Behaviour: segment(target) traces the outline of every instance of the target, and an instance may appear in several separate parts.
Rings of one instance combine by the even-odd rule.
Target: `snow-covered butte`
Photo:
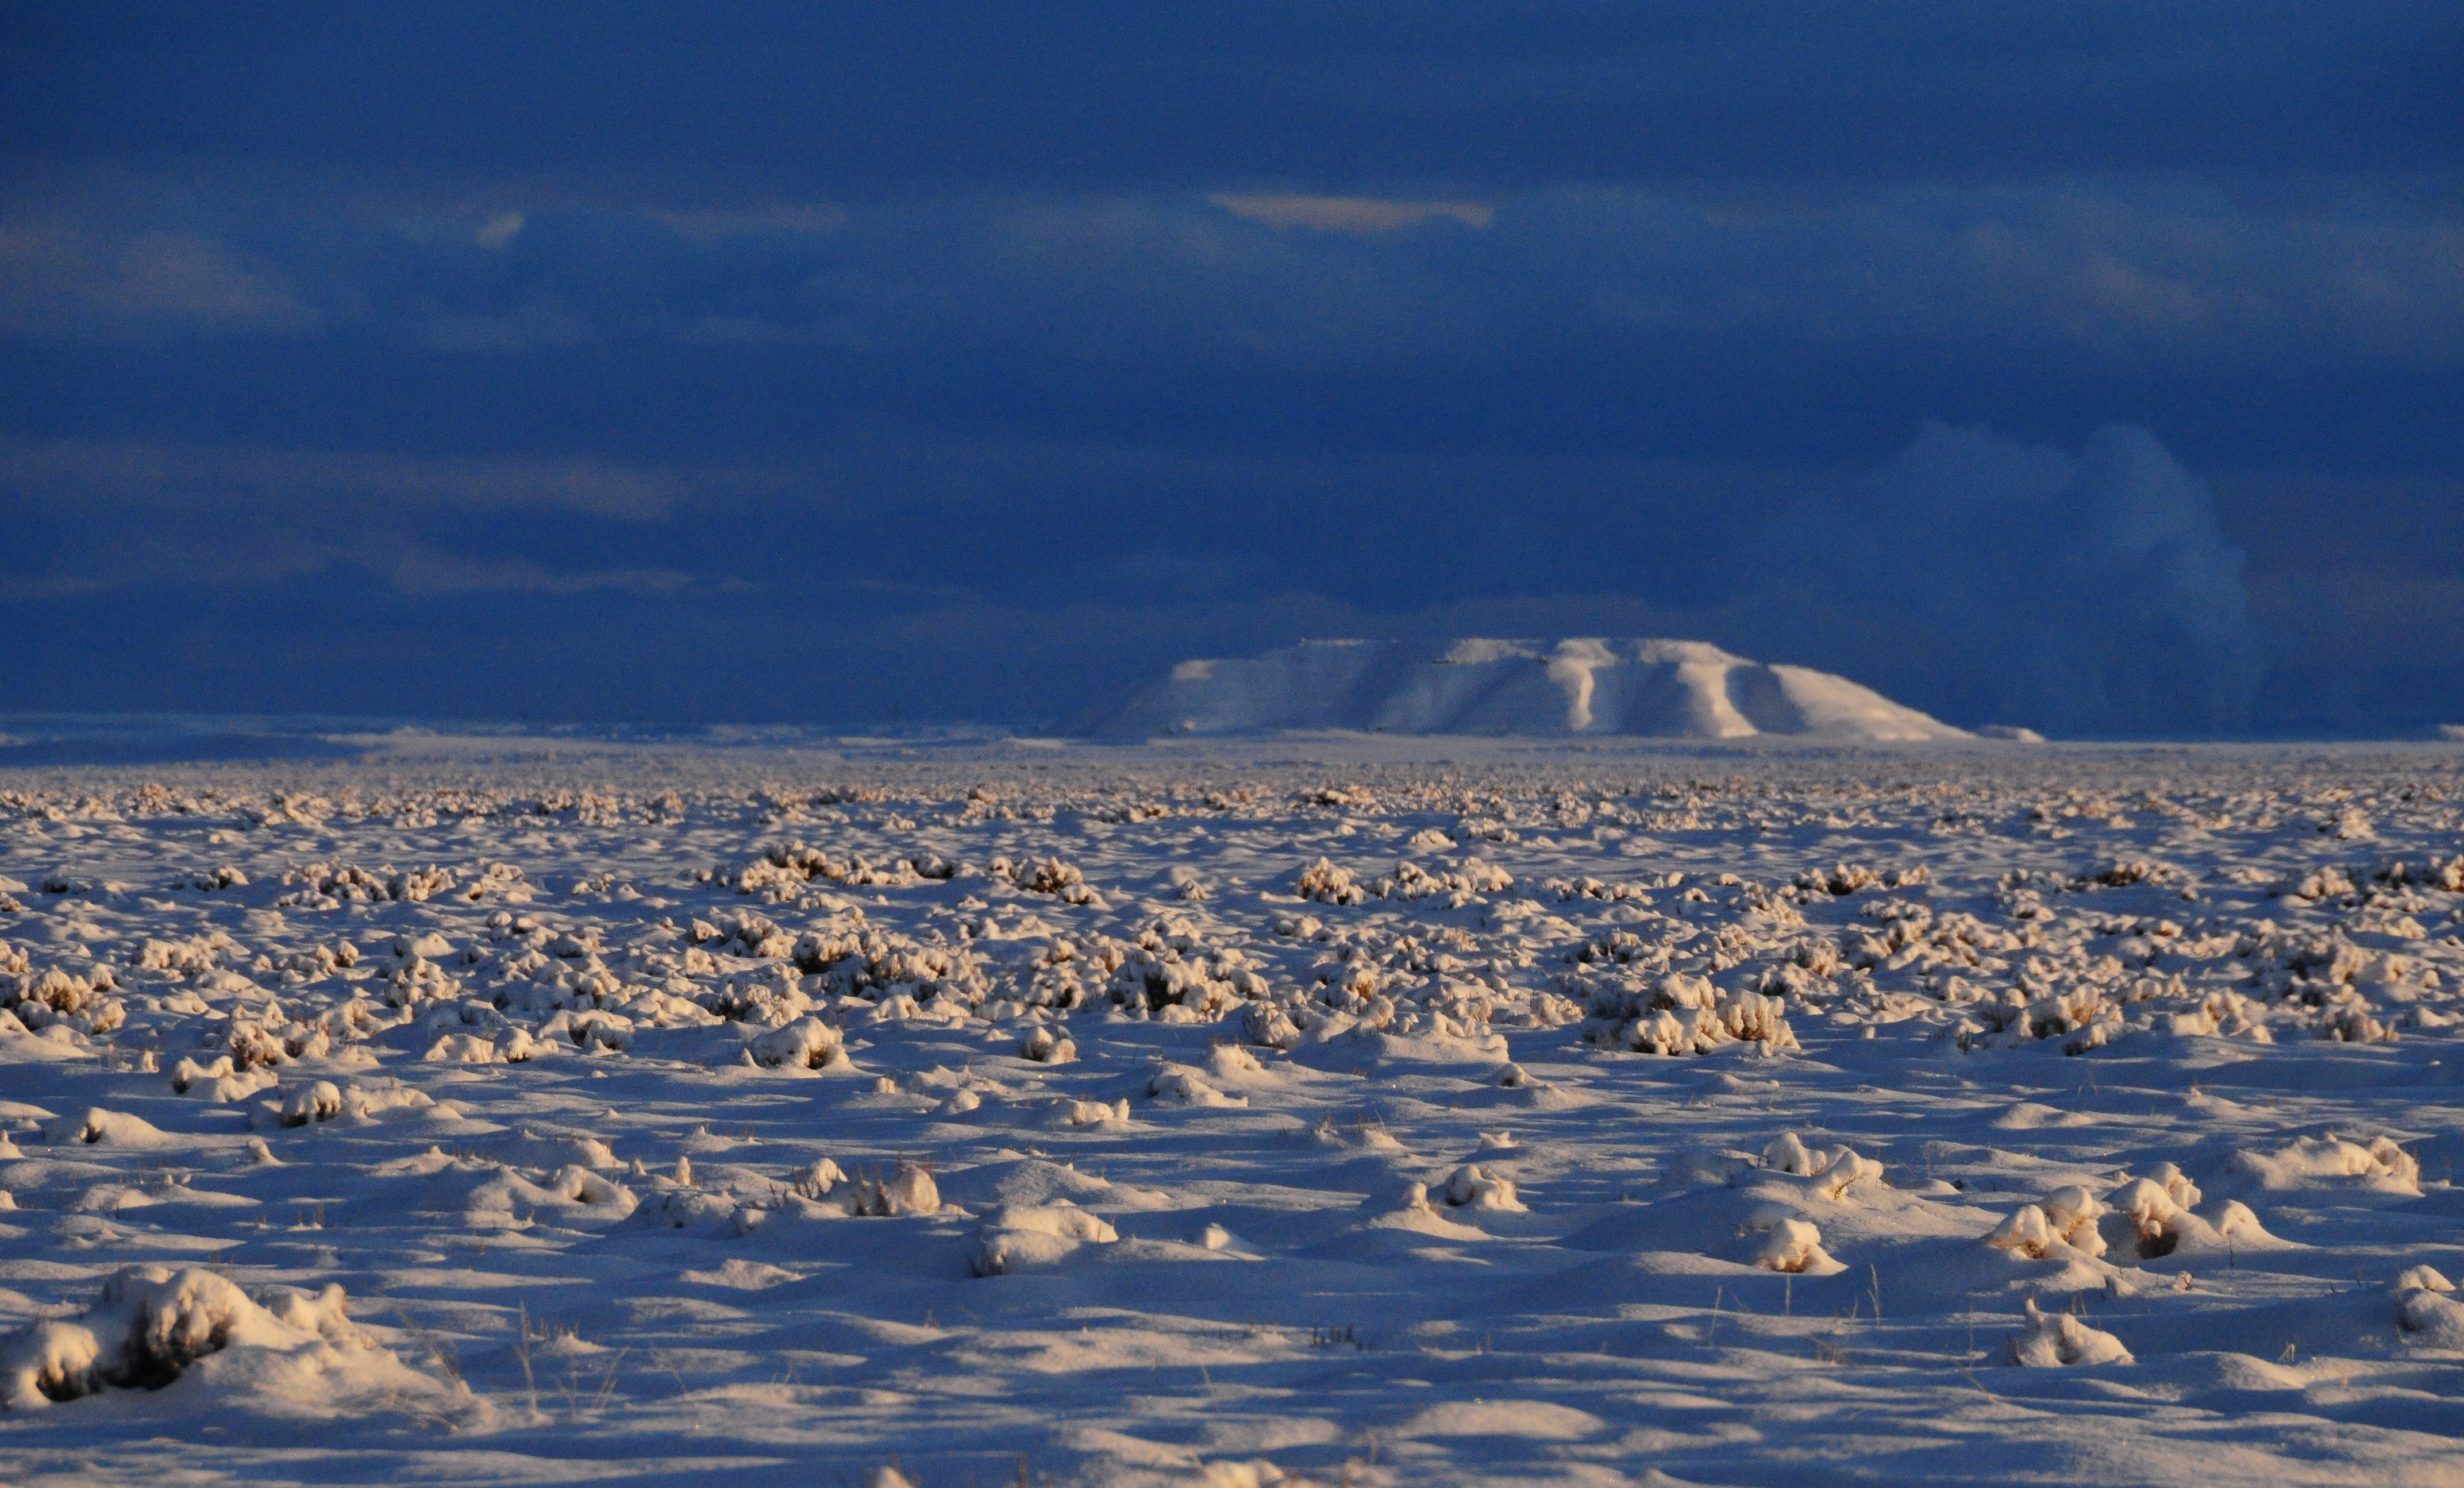
[[[1845,678],[1801,667],[1755,663],[1703,642],[1648,638],[1463,639],[1429,641],[1310,640],[1250,658],[1185,661],[1117,711],[1096,720],[1089,732],[1100,737],[1125,738],[1290,730],[1344,730],[1396,733],[1508,736],[1612,735],[1723,739],[1772,734],[1876,741],[1924,741],[1972,736]]]

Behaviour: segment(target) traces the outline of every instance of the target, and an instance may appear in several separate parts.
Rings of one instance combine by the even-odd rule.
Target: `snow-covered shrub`
[[[2274,1042],[2265,1023],[2264,1008],[2231,989],[2215,989],[2207,993],[2196,1005],[2186,1010],[2169,1010],[2158,1015],[2157,1023],[2162,1030],[2177,1037],[2206,1036],[2240,1039],[2258,1043]]]
[[[1809,1180],[1805,1186],[1810,1193],[1837,1201],[1844,1197],[1849,1188],[1859,1181],[1880,1181],[1884,1171],[1882,1163],[1861,1156],[1847,1145],[1830,1149],[1809,1149],[1794,1132],[1785,1132],[1768,1144],[1763,1154],[1763,1171]]]
[[[970,947],[928,944],[879,930],[857,919],[800,936],[791,954],[795,966],[807,974],[802,990],[813,998],[850,996],[881,1004],[904,996],[917,1003],[939,1002],[969,1016],[995,994],[980,955]]]
[[[997,1277],[1023,1265],[1052,1264],[1087,1243],[1110,1243],[1119,1239],[1115,1228],[1101,1218],[1062,1200],[1049,1205],[1002,1205],[985,1217],[979,1224],[979,1247],[971,1264],[977,1277]]]
[[[1925,884],[1929,877],[1928,869],[1922,865],[1878,870],[1866,865],[1842,863],[1828,869],[1814,869],[1798,874],[1793,886],[1801,891],[1825,893],[1837,897],[1846,897],[1867,888],[1890,889]]]
[[[2418,1264],[2401,1273],[2388,1288],[2396,1300],[2397,1325],[2405,1336],[2418,1346],[2452,1351],[2464,1351],[2464,1305],[2455,1302],[2455,1286],[2435,1268]]]
[[[121,1026],[127,1014],[123,1002],[107,995],[118,989],[110,967],[99,964],[80,975],[55,967],[39,972],[20,972],[0,984],[0,1008],[11,1013],[27,1030],[35,1031],[57,1024],[86,1036],[107,1033]]]
[[[1005,859],[996,859],[991,865],[992,874],[1007,879],[1023,891],[1053,895],[1065,903],[1083,907],[1103,908],[1101,897],[1087,884],[1082,869],[1055,856],[1013,864]]]
[[[423,1000],[454,998],[460,996],[463,985],[419,949],[407,952],[378,974],[383,1002],[391,1007],[407,1008]]]
[[[640,1223],[652,1223],[656,1216],[640,1213],[647,1204],[633,1190],[581,1163],[569,1163],[553,1170],[499,1167],[468,1193],[463,1205],[465,1224],[500,1227],[517,1223],[517,1216],[554,1215],[556,1223],[609,1223],[629,1218]]]
[[[1077,1058],[1077,1047],[1073,1039],[1056,1033],[1050,1024],[1037,1023],[1021,1045],[1021,1056],[1029,1061],[1050,1064],[1069,1063]]]
[[[1448,1206],[1516,1213],[1526,1212],[1527,1207],[1519,1200],[1514,1183],[1505,1176],[1485,1171],[1479,1165],[1467,1165],[1457,1169],[1448,1176],[1441,1190],[1444,1201]]]
[[[2387,1136],[2377,1137],[2366,1147],[2331,1136],[2298,1139],[2270,1154],[2237,1150],[2228,1162],[2229,1171],[2269,1190],[2292,1190],[2358,1181],[2358,1185],[2383,1192],[2418,1194],[2421,1171],[2417,1160]]]
[[[818,1069],[847,1062],[841,1032],[817,1018],[806,1017],[755,1037],[745,1047],[756,1064],[767,1068],[797,1067]]]
[[[902,1158],[888,1178],[867,1173],[848,1185],[847,1211],[851,1215],[880,1217],[935,1214],[943,1208],[937,1187],[928,1168]]]
[[[76,1144],[136,1148],[162,1147],[171,1140],[143,1118],[99,1107],[87,1107],[79,1114],[54,1119],[44,1127],[45,1141],[54,1144]]]
[[[1054,1105],[1054,1116],[1057,1124],[1076,1127],[1109,1125],[1126,1126],[1131,1122],[1130,1104],[1126,1097],[1112,1103],[1093,1102],[1065,1098]]]
[[[718,911],[709,920],[695,918],[687,929],[688,942],[714,953],[747,959],[776,959],[791,954],[797,940],[765,916],[746,911]]]
[[[1210,1083],[1201,1072],[1185,1065],[1167,1064],[1151,1076],[1148,1092],[1154,1099],[1175,1104],[1207,1107],[1246,1106],[1247,1098],[1226,1096]]]
[[[1293,881],[1293,890],[1300,898],[1329,905],[1346,906],[1365,903],[1369,895],[1349,870],[1321,856],[1299,870]]]
[[[2171,1253],[2181,1241],[2185,1216],[2201,1202],[2201,1191],[2171,1163],[2158,1163],[2146,1176],[2124,1184],[2106,1198],[2109,1213],[2127,1227],[2127,1240],[2142,1258],[2155,1258]]]
[[[2097,1223],[2107,1211],[2085,1188],[2074,1185],[2057,1189],[2043,1200],[2017,1209],[1986,1237],[1986,1244],[2033,1260],[2069,1252],[2092,1259],[2102,1256],[2107,1246]]]
[[[331,860],[287,870],[279,881],[289,891],[275,898],[275,908],[338,908],[344,903],[422,902],[452,890],[457,881],[452,868],[434,866],[399,871],[388,865],[370,870],[352,864]]]
[[[796,1196],[810,1201],[822,1198],[846,1180],[846,1173],[829,1158],[821,1158],[791,1175],[788,1184],[789,1191]]]
[[[330,1082],[319,1081],[292,1090],[285,1097],[280,1111],[280,1125],[289,1127],[304,1127],[314,1122],[330,1121],[341,1114],[343,1107],[341,1091]]]
[[[1221,1018],[1247,999],[1265,996],[1270,988],[1240,951],[1211,946],[1185,927],[1160,923],[1141,932],[1134,945],[1105,940],[1096,948],[1095,964],[1111,971],[1108,996],[1133,1016],[1180,1023]]]
[[[772,845],[743,864],[702,872],[702,881],[735,888],[737,893],[781,903],[796,900],[816,879],[842,886],[913,886],[929,882],[945,882],[958,875],[962,866],[932,854],[900,858],[877,865],[859,854],[842,858],[799,842]]]
[[[439,1037],[423,1054],[423,1061],[448,1063],[513,1063],[525,1061],[537,1056],[538,1046],[527,1030],[508,1028],[494,1035],[451,1033]],[[592,1025],[572,1032],[576,1043],[585,1047],[593,1046]],[[561,1030],[542,1030],[548,1034]]]
[[[1446,900],[1449,908],[1462,908],[1478,895],[1505,892],[1514,886],[1512,875],[1477,857],[1465,860],[1458,868],[1431,873],[1407,861],[1399,863],[1394,872],[1365,886],[1366,894],[1380,899],[1414,900],[1437,898]]]
[[[706,1234],[742,1233],[746,1228],[743,1209],[732,1195],[692,1188],[664,1186],[642,1197],[626,1219],[631,1227],[696,1231]]]
[[[2399,1038],[2397,1029],[2380,1020],[2368,1001],[2355,988],[2343,987],[2326,995],[2321,999],[2320,1037],[2332,1040],[2353,1043],[2393,1042]]]
[[[231,1349],[284,1354],[308,1372],[363,1372],[384,1388],[429,1392],[439,1388],[407,1368],[348,1322],[341,1287],[330,1285],[315,1298],[278,1287],[252,1295],[212,1271],[142,1265],[126,1267],[106,1280],[94,1305],[77,1319],[35,1322],[0,1346],[0,1400],[12,1410],[37,1409],[112,1389],[161,1389],[207,1357]]]
[[[1752,1263],[1764,1269],[1793,1274],[1833,1274],[1845,1268],[1823,1249],[1819,1228],[1812,1222],[1793,1217],[1769,1215],[1751,1228],[1762,1236],[1752,1252]]]
[[[1703,1054],[1733,1041],[1758,1042],[1775,1050],[1799,1047],[1779,998],[1746,991],[1723,992],[1704,977],[1671,973],[1648,980],[1631,975],[1587,978],[1578,973],[1565,983],[1567,990],[1587,992],[1590,1014],[1583,1026],[1586,1039],[1612,1047],[1663,1055]]]
[[[778,975],[761,974],[730,976],[717,988],[697,997],[699,1005],[720,1020],[761,1024],[776,1028],[808,1015],[814,1007],[813,998],[803,989],[795,973],[782,969]]]
[[[2134,1364],[2135,1359],[2114,1335],[2089,1326],[2070,1312],[2044,1314],[2033,1296],[2025,1302],[2025,1327],[2007,1341],[2007,1360],[2013,1366],[2040,1368]]]

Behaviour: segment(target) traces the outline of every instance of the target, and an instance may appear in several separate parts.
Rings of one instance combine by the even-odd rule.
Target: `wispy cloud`
[[[1477,230],[1490,227],[1495,217],[1493,206],[1476,201],[1416,201],[1359,196],[1325,196],[1291,194],[1250,195],[1217,193],[1207,199],[1214,205],[1237,216],[1280,230],[1299,229],[1353,235],[1369,235],[1397,232],[1437,221],[1449,221]]]
[[[561,511],[629,522],[658,521],[670,515],[690,487],[674,474],[600,459],[525,456],[426,457],[381,452],[200,445],[169,442],[69,440],[36,444],[0,441],[0,485],[44,498],[175,508],[213,500],[389,509],[403,505],[465,509]]]
[[[407,596],[501,595],[582,596],[606,593],[643,598],[698,593],[748,593],[754,586],[731,576],[711,579],[669,568],[614,568],[563,573],[528,560],[473,558],[428,550],[414,550],[399,559],[390,576],[394,589]]]
[[[33,602],[52,600],[79,598],[107,591],[112,586],[104,580],[87,576],[66,575],[43,575],[27,577],[0,576],[0,600],[11,602]]]
[[[316,330],[324,317],[297,295],[287,277],[272,266],[241,256],[211,238],[183,231],[148,230],[121,236],[96,235],[65,223],[0,223],[0,329],[31,336],[120,339],[165,325],[216,332],[292,334]]]
[[[817,236],[836,231],[847,223],[847,214],[843,208],[827,204],[782,203],[742,208],[653,211],[652,216],[681,237],[697,241],[770,235]]]
[[[492,215],[473,234],[473,238],[480,246],[493,250],[504,249],[521,232],[526,224],[525,214],[518,211],[508,211]]]

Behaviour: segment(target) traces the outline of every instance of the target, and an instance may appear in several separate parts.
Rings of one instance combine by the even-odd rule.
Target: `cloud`
[[[554,571],[529,560],[479,558],[426,550],[414,550],[402,556],[390,572],[395,590],[411,598],[455,595],[533,595],[567,597],[605,594],[637,597],[668,597],[698,592],[749,593],[753,585],[733,578],[710,580],[677,570],[663,568],[620,568],[572,572]]]
[[[1434,221],[1448,220],[1478,230],[1491,227],[1495,214],[1491,205],[1471,201],[1409,201],[1353,196],[1245,195],[1220,193],[1208,197],[1212,204],[1235,215],[1280,230],[1303,228],[1319,231],[1361,235],[1396,232]]]
[[[275,2],[149,14],[141,46],[110,8],[54,6],[12,36],[0,133],[19,152],[131,160],[175,147],[191,158],[280,157],[358,172],[405,163],[505,178],[698,183],[720,171],[737,190],[816,191],[843,200],[957,194],[995,183],[1080,195],[1205,189],[1256,179],[1308,181],[1340,192],[1451,177],[1499,191],[1617,178],[2004,179],[2030,172],[2452,167],[2463,24],[2453,3],[2176,5],[1988,3],[1944,13],[1913,0],[1847,7],[1687,7],[1541,0],[1507,11],[1470,0],[1387,6],[1146,7],[1126,26],[1117,3],[988,8],[924,2],[861,11],[760,0],[710,13],[684,38],[610,6],[445,7],[421,25],[387,8]]]
[[[1781,195],[1741,210],[1717,199],[1614,188],[1566,193],[1532,202],[1523,213],[1561,248],[1557,274],[1589,278],[1603,315],[1650,330],[1703,335],[1774,334],[1823,345],[1967,344],[2249,361],[2386,360],[2453,365],[2464,353],[2464,222],[2450,208],[2406,204],[2361,190],[2342,201],[2267,204],[2241,200],[2211,186],[2102,181],[2019,187],[1849,189],[1804,201]]]
[[[0,601],[11,602],[33,602],[53,600],[80,598],[107,591],[112,586],[98,579],[69,575],[46,575],[30,577],[0,576]]]
[[[56,171],[0,194],[1,324],[55,339],[170,340],[203,332],[376,339],[364,353],[432,351],[501,357],[596,346],[632,357],[699,345],[811,347],[819,357],[970,357],[990,346],[1148,366],[1242,359],[1303,371],[1496,366],[1499,354],[1550,358],[1562,347],[1766,337],[1847,355],[1919,345],[2205,361],[2213,366],[2464,365],[2464,220],[2449,198],[2359,181],[2275,194],[2111,177],[1994,185],[1594,184],[1472,198],[1239,193],[1082,196],[986,192],[840,206],[541,197],[505,208],[506,189],[448,181],[352,183],[209,164],[151,177],[122,167]]]
[[[473,232],[473,240],[486,249],[498,250],[507,247],[522,230],[526,223],[525,213],[517,211],[507,211],[494,215]]]
[[[839,230],[849,219],[845,209],[830,204],[779,203],[757,207],[724,208],[651,211],[652,216],[681,237],[696,241],[770,236],[819,236]]]
[[[0,485],[51,503],[70,501],[176,510],[209,503],[387,510],[405,506],[487,511],[560,511],[624,522],[655,522],[670,515],[691,487],[678,475],[598,458],[554,458],[528,456],[427,457],[383,452],[203,445],[163,441],[61,441],[34,444],[0,440]]]
[[[318,329],[324,317],[297,296],[283,273],[261,261],[244,258],[213,239],[182,230],[142,230],[119,236],[99,235],[61,223],[11,222],[0,225],[0,329],[41,338],[131,339],[160,326],[214,333],[299,334]]]
[[[1807,504],[1763,525],[1745,541],[1747,574],[1733,620],[1771,659],[1826,662],[1913,700],[1951,699],[1969,722],[2013,722],[2069,734],[2227,733],[2244,728],[2264,664],[2242,585],[2243,554],[2221,535],[2211,495],[2145,428],[2112,426],[2095,431],[2078,454],[2008,441],[1987,431],[1928,425],[1905,452],[1860,483],[1852,499]]]

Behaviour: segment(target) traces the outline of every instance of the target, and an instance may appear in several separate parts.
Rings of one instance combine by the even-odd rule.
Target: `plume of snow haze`
[[[1956,715],[1951,697],[1980,716],[1962,721],[2021,724],[2063,734],[2198,734],[2244,731],[2263,663],[2241,582],[2244,556],[2219,530],[2211,495],[2145,428],[2112,425],[2094,431],[2078,453],[2020,444],[1986,431],[1928,424],[1903,454],[1862,481],[1851,499],[1798,507],[1761,529],[1752,547],[1758,565],[1741,596],[1754,624],[1806,637],[1814,649],[1844,644],[1881,661],[1842,669]]]

